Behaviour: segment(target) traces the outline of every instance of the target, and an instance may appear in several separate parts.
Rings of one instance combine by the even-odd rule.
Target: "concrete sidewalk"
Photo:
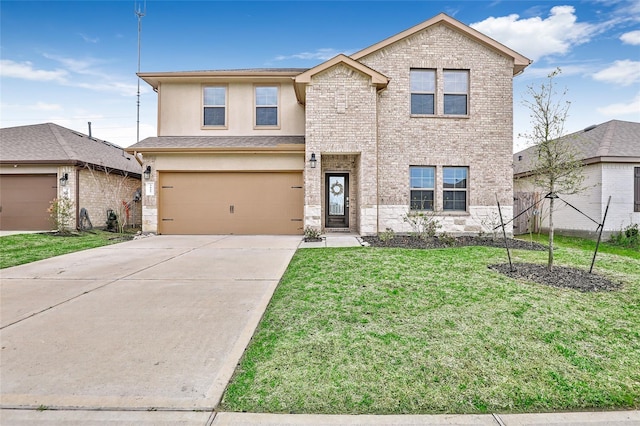
[[[306,426],[313,425],[369,425],[373,426],[386,425],[390,426],[399,425],[468,426],[552,426],[556,425],[571,426],[633,426],[640,425],[640,411],[561,413],[461,415],[322,415],[287,414],[230,413],[220,413],[185,411],[97,411],[75,410],[60,411],[10,410],[5,409],[0,412],[0,425],[51,425],[56,424],[89,426],[106,424],[131,425],[162,425],[213,426],[294,425]]]

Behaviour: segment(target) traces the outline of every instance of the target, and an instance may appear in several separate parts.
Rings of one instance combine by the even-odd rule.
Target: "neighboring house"
[[[585,190],[577,195],[559,196],[594,220],[593,221],[578,212],[561,201],[555,203],[554,216],[554,227],[560,234],[586,236],[594,236],[598,226],[595,222],[602,223],[608,200],[611,199],[603,232],[606,236],[633,224],[640,224],[640,123],[612,120],[565,136],[560,140],[574,146],[579,159],[584,162]],[[516,199],[526,200],[516,212],[526,209],[532,200],[542,200],[546,194],[533,187],[531,173],[535,166],[537,155],[535,146],[514,154],[514,190]],[[514,233],[526,233],[532,223],[528,212],[514,226]],[[548,202],[541,203],[537,211],[541,213],[538,222],[542,229],[548,228]]]
[[[447,15],[442,14],[349,56],[339,55],[311,69],[265,69],[142,73],[138,75],[158,92],[158,134],[126,149],[142,158],[152,178],[144,183],[143,210],[143,230],[169,234],[302,234],[305,228],[372,235],[389,228],[399,233],[412,231],[403,218],[409,211],[433,212],[447,233],[479,233],[488,218],[497,218],[496,195],[507,219],[512,218],[512,79],[531,63],[528,59]]]
[[[78,227],[80,209],[85,208],[94,227],[103,228],[106,224],[108,210],[129,212],[128,224],[141,223],[141,203],[134,201],[136,191],[140,194],[142,168],[134,158],[117,145],[50,123],[0,129],[0,230],[50,230],[52,226],[48,209],[53,199],[63,197],[71,198],[75,209],[71,226]]]

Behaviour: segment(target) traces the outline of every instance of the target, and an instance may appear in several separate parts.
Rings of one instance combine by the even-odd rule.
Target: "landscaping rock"
[[[488,237],[468,236],[453,237],[449,236],[440,236],[424,238],[408,235],[397,235],[392,238],[381,240],[379,236],[374,236],[362,237],[363,241],[374,247],[401,248],[424,249],[432,249],[471,246],[482,246],[504,248],[504,240],[502,239]],[[548,248],[543,244],[510,238],[506,239],[510,249],[537,250],[545,250]]]

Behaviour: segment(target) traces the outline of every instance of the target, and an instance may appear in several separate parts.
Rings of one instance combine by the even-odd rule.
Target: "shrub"
[[[74,214],[74,206],[72,200],[66,197],[56,198],[52,200],[48,209],[47,210],[50,216],[50,220],[54,229],[59,233],[71,233],[70,225]]]
[[[391,240],[395,237],[395,233],[393,229],[388,227],[384,231],[379,233],[378,238],[383,242]]]
[[[307,240],[316,240],[320,239],[321,232],[317,229],[309,226],[305,228],[304,233],[304,239]]]
[[[412,230],[412,235],[416,236],[422,239],[426,239],[435,236],[438,229],[442,227],[438,219],[435,218],[435,212],[423,211],[411,211],[403,216],[403,221],[409,224]]]
[[[640,248],[640,240],[639,229],[638,224],[631,224],[626,227],[620,231],[615,233],[611,237],[611,242],[617,245],[623,246],[625,247]]]

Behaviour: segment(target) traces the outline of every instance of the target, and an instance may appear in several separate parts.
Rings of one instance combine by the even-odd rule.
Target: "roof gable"
[[[122,148],[103,140],[98,139],[52,123],[38,124],[0,129],[0,144],[2,155],[0,163],[9,164],[15,163],[30,164],[90,164],[102,166],[112,169],[125,171],[130,173],[141,174],[141,168],[132,156],[126,153]]]
[[[520,54],[487,36],[478,31],[443,13],[440,13],[434,17],[415,26],[366,48],[351,55],[350,57],[357,61],[370,54],[415,34],[429,27],[436,25],[445,25],[492,49],[505,56],[513,58],[514,62],[513,75],[521,73],[532,61]]]
[[[385,88],[388,84],[389,80],[386,76],[359,62],[343,54],[339,54],[333,58],[320,64],[319,65],[304,72],[295,77],[295,90],[298,101],[304,104],[306,99],[304,87],[311,82],[312,77],[337,65],[342,64],[359,72],[371,78],[371,83],[379,89]]]

